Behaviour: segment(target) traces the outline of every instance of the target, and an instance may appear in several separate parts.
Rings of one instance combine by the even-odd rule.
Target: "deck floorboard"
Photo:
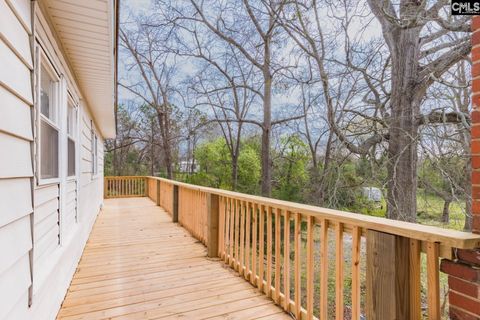
[[[218,260],[214,260],[206,258],[206,248],[183,228],[171,222],[171,217],[147,198],[106,199],[104,208],[98,216],[71,284],[58,315],[56,319],[231,319],[292,319],[288,315],[231,269]]]

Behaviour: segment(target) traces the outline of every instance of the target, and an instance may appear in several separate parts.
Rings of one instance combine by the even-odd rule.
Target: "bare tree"
[[[418,158],[417,143],[419,126],[423,123],[420,119],[428,117],[430,123],[435,121],[436,113],[424,115],[420,114],[420,108],[429,87],[447,71],[458,62],[466,58],[472,48],[468,34],[453,41],[443,41],[450,32],[470,32],[470,26],[469,21],[463,17],[459,19],[454,19],[446,14],[445,6],[449,4],[447,0],[429,1],[403,0],[396,4],[389,0],[367,0],[373,13],[381,24],[384,38],[390,53],[391,61],[391,85],[390,104],[391,116],[389,120],[389,147],[388,151],[389,161],[388,169],[389,173],[388,198],[388,217],[396,219],[415,220],[417,208],[416,196],[417,176],[417,162]],[[455,122],[457,117],[454,113]]]
[[[270,152],[272,127],[276,121],[272,121],[272,89],[275,75],[283,68],[274,61],[273,47],[278,46],[276,42],[280,36],[280,31],[278,18],[286,2],[282,0],[274,1],[255,1],[243,0],[240,9],[237,2],[199,2],[195,0],[190,0],[194,10],[194,14],[190,16],[183,16],[182,18],[202,24],[224,42],[235,48],[249,63],[260,71],[263,79],[262,83],[263,87],[262,98],[263,119],[260,125],[262,132],[262,177],[261,182],[263,195],[270,196],[271,192],[271,157]]]
[[[293,12],[292,16],[285,14],[283,26],[301,49],[315,62],[322,84],[330,125],[335,133],[348,149],[357,154],[369,154],[380,143],[388,143],[388,174],[387,217],[394,219],[415,221],[416,217],[417,156],[418,134],[420,126],[440,122],[459,122],[462,116],[455,111],[442,118],[437,110],[424,115],[420,111],[428,88],[439,79],[454,65],[465,58],[470,50],[470,44],[467,34],[452,40],[448,37],[451,33],[468,32],[469,28],[467,21],[445,16],[444,8],[449,2],[440,0],[427,8],[427,1],[403,0],[397,4],[387,0],[367,0],[371,10],[382,27],[384,41],[388,50],[389,59],[384,63],[386,71],[375,77],[369,71],[370,59],[356,60],[348,27],[356,16],[348,11],[358,5],[346,0],[340,2],[339,7],[344,9],[344,16],[334,16],[342,20],[345,54],[344,64],[348,69],[362,75],[364,84],[370,91],[368,103],[373,104],[375,108],[373,113],[363,112],[362,117],[367,120],[371,128],[379,128],[371,131],[370,136],[359,143],[354,143],[337,124],[336,113],[337,100],[333,94],[331,72],[327,65],[328,54],[332,52],[327,43],[321,14],[322,6],[316,0],[301,2],[294,2],[288,12]]]
[[[133,28],[128,23],[121,26],[119,34],[122,46],[126,49],[133,61],[129,64],[129,70],[134,70],[140,79],[134,78],[127,81],[123,80],[118,84],[130,92],[144,103],[155,111],[159,127],[163,154],[168,178],[173,178],[173,156],[172,151],[173,133],[172,135],[173,126],[172,115],[175,111],[175,106],[171,103],[170,98],[173,90],[172,83],[176,68],[175,61],[169,52],[164,49],[164,45],[168,40],[169,34],[169,30],[165,28],[151,28],[141,17],[136,16]]]
[[[471,195],[471,175],[464,172],[471,172],[470,145],[470,133],[471,125],[468,117],[470,106],[471,86],[469,82],[470,62],[462,61],[445,74],[448,81],[443,81],[431,87],[428,94],[428,103],[432,105],[432,109],[446,117],[450,113],[454,112],[463,117],[458,123],[439,123],[421,127],[421,146],[429,161],[434,163],[437,174],[439,173],[442,179],[441,187],[437,186],[430,180],[435,179],[435,175],[420,177],[420,184],[436,194],[444,200],[443,222],[449,222],[449,203],[456,201],[465,203],[465,217],[464,230],[471,230],[471,208],[472,204]]]
[[[223,137],[225,141],[231,157],[232,176],[231,177],[233,190],[236,190],[238,182],[238,161],[240,153],[242,134],[242,129],[246,123],[252,123],[259,125],[257,121],[248,119],[249,110],[257,95],[256,90],[250,86],[254,71],[251,65],[245,66],[238,53],[232,48],[218,58],[214,57],[209,50],[197,42],[197,48],[195,56],[206,63],[205,68],[200,71],[193,88],[197,95],[197,106],[206,106],[212,110],[214,121],[219,125]]]

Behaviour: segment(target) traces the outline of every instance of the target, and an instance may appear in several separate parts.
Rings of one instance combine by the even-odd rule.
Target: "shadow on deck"
[[[98,217],[57,319],[158,319],[292,319],[285,312],[231,269],[218,260],[211,260],[206,257],[206,248],[181,227],[171,222],[171,217],[148,198],[106,199],[104,208]]]

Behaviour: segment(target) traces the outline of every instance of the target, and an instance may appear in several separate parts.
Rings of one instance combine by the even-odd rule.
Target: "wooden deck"
[[[220,261],[206,258],[206,248],[181,227],[171,222],[171,217],[147,198],[105,199],[105,205],[96,222],[57,319],[247,319],[292,319],[286,313],[242,278]]]

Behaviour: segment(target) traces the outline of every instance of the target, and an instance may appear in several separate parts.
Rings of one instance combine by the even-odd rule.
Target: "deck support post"
[[[156,192],[157,190],[156,199],[156,205],[159,206],[160,206],[160,180],[157,180],[156,183]]]
[[[410,297],[411,292],[410,283],[410,242],[408,238],[398,236],[376,231],[367,230],[367,253],[366,290],[366,305],[367,319],[376,320],[412,319],[413,312]]]
[[[149,178],[147,177],[145,177],[144,182],[145,187],[144,190],[145,193],[144,196],[149,197]]]
[[[178,185],[174,185],[173,188],[173,212],[172,214],[173,222],[176,223],[178,222],[178,215],[179,209],[178,211],[179,203],[178,194],[179,192]]]
[[[207,196],[207,224],[208,228],[207,237],[207,253],[208,257],[215,258],[213,257],[218,257],[218,249],[219,227],[219,195],[209,193]]]

